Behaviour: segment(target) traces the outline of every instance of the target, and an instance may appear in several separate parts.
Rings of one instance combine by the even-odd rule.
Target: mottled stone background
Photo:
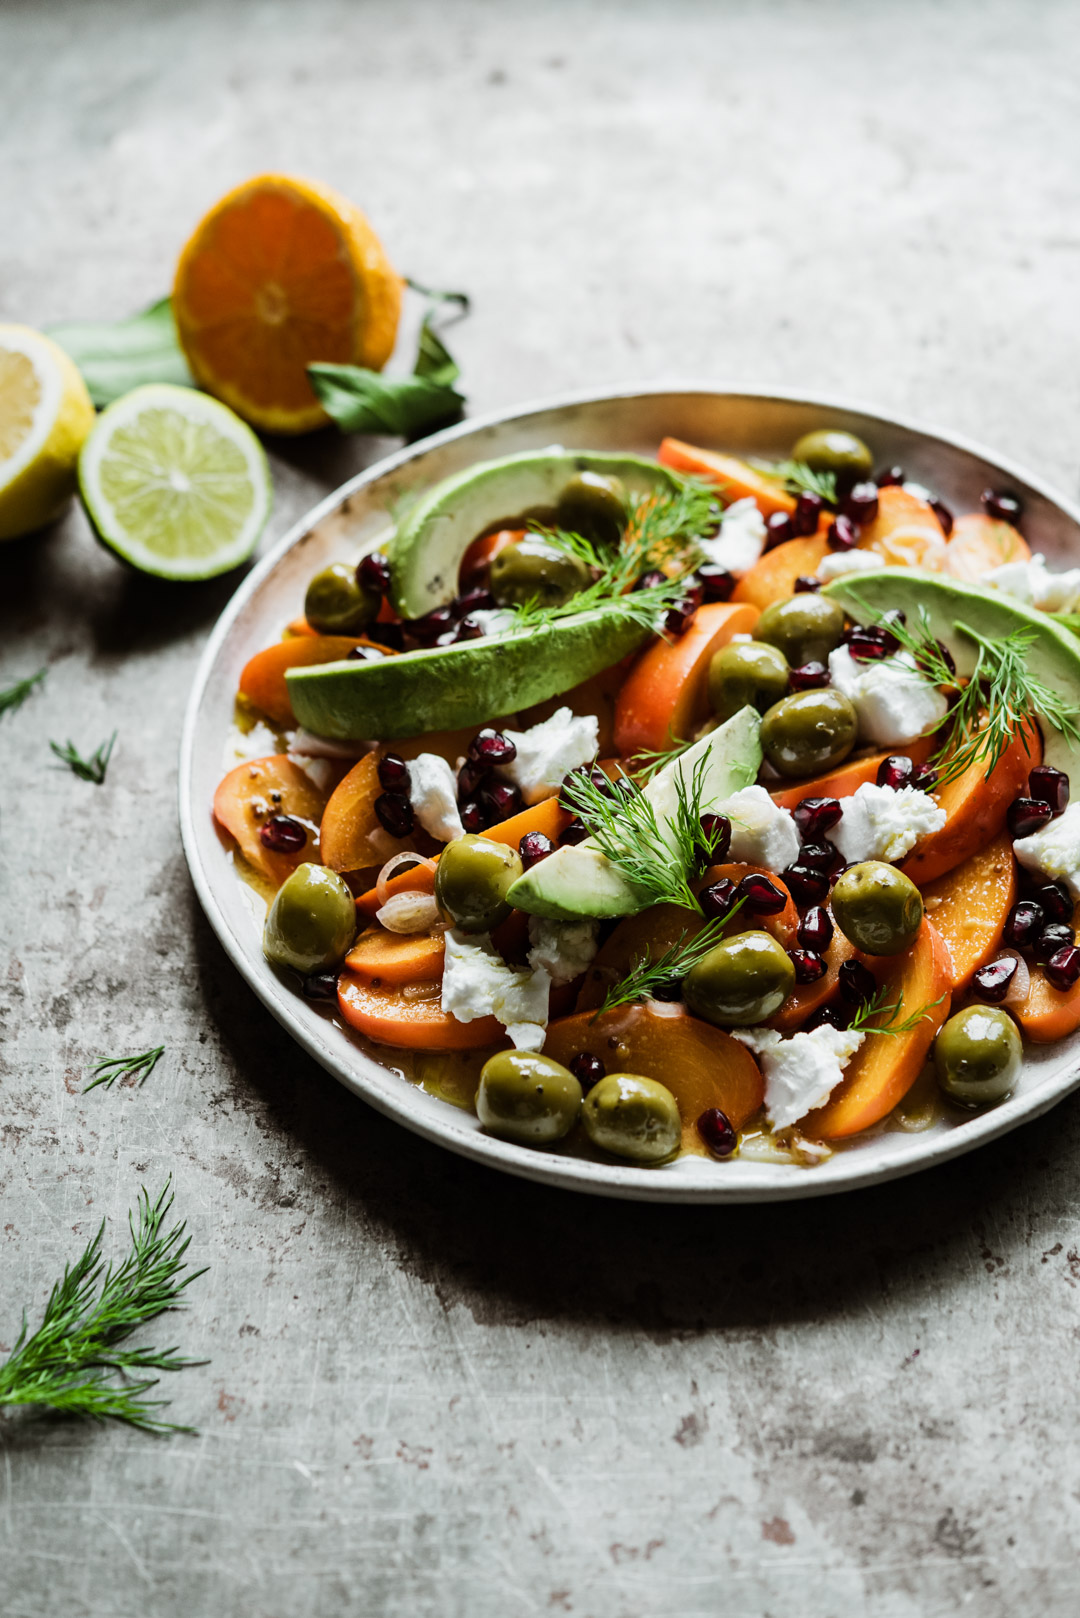
[[[211,1363],[171,1379],[172,1413],[200,1434],[166,1439],[47,1423],[0,1423],[0,1606],[6,1618],[414,1618],[495,1618],[570,1613],[602,1618],[1075,1614],[1079,1607],[1080,1103],[1074,1099],[1001,1144],[935,1173],[827,1203],[707,1212],[599,1203],[500,1178],[441,1153],[365,1109],[297,1051],[233,972],[197,910],[178,843],[174,798],[180,718],[199,648],[236,581],[176,590],[128,577],[92,540],[78,512],[55,531],[0,554],[0,684],[49,662],[48,685],[0,728],[3,1038],[0,1060],[0,1341],[7,1345],[102,1215],[116,1247],[137,1188],[171,1174],[205,1276],[164,1331]],[[476,313],[455,337],[475,410],[573,387],[677,375],[847,392],[985,439],[1075,494],[1080,446],[1079,12],[1074,4],[865,0],[580,3],[229,3],[2,0],[0,21],[0,319],[119,317],[161,294],[190,225],[229,183],[274,165],[323,177],[361,202],[404,271],[473,293]],[[278,500],[267,543],[381,447],[330,435],[271,446]],[[90,1059],[163,1041],[168,1054],[145,1088],[79,1094]],[[53,766],[47,737],[93,746],[116,726],[118,750],[101,790]]]

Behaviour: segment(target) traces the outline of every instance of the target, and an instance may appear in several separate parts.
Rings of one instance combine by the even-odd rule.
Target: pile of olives
[[[550,1145],[566,1137],[579,1121],[590,1143],[612,1155],[645,1164],[664,1162],[679,1150],[683,1126],[676,1099],[666,1087],[651,1078],[625,1073],[610,1074],[596,1082],[584,1096],[579,1078],[568,1068],[549,1057],[518,1050],[497,1052],[483,1066],[476,1098],[476,1113],[483,1127],[500,1138],[519,1144],[537,1147]]]
[[[490,566],[490,590],[497,606],[514,607],[533,600],[544,606],[562,605],[588,586],[592,577],[586,562],[540,534],[530,533],[498,552]],[[571,479],[560,495],[555,512],[555,524],[564,531],[576,533],[601,546],[617,545],[628,520],[627,495],[620,478],[585,470]]]

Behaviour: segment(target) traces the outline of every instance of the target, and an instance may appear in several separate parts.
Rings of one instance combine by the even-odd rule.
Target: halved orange
[[[180,341],[195,379],[253,425],[268,432],[297,434],[319,428],[328,420],[310,385],[306,367],[313,361],[350,363],[381,370],[394,347],[403,287],[364,214],[344,197],[316,182],[268,173],[249,180],[224,196],[201,221],[179,256],[172,300]]]

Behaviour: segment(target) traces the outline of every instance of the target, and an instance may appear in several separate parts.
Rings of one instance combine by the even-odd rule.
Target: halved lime
[[[250,556],[265,525],[271,507],[271,484],[266,456],[255,434],[230,409],[207,395],[180,386],[153,384],[140,387],[110,405],[102,414],[79,454],[80,492],[100,540],[138,570],[171,580],[200,580],[224,573]]]

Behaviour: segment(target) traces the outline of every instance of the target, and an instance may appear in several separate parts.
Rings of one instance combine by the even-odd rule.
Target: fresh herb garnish
[[[702,825],[702,802],[708,757],[705,753],[698,759],[689,783],[681,773],[675,777],[676,806],[673,817],[661,827],[650,799],[639,788],[629,792],[599,786],[588,771],[568,777],[562,790],[562,799],[581,819],[591,837],[640,897],[642,910],[661,903],[675,904],[702,914],[701,906],[690,886],[690,877],[710,863],[722,832],[707,832]]]
[[[67,352],[81,372],[95,407],[102,408],[141,384],[164,383],[196,387],[179,344],[170,299],[166,296],[132,317],[116,322],[68,322],[47,328],[47,333]]]
[[[81,779],[100,785],[104,782],[117,734],[115,730],[106,742],[101,743],[89,759],[83,759],[70,740],[62,746],[54,741],[50,741],[49,745],[54,754]]]
[[[880,987],[871,998],[860,1005],[848,1025],[848,1031],[896,1036],[911,1032],[920,1022],[931,1020],[931,1014],[945,997],[944,993],[901,1020],[900,1015],[903,1003],[902,995],[896,1002],[886,1003],[886,989]],[[870,1027],[870,1020],[880,1015],[886,1019],[883,1023]]]
[[[139,1088],[143,1085],[164,1053],[165,1046],[159,1046],[136,1056],[125,1058],[104,1059],[93,1068],[91,1081],[82,1089],[84,1094],[100,1086],[110,1089],[118,1078],[130,1076],[133,1084],[137,1081]]]
[[[35,687],[45,680],[48,669],[44,666],[36,673],[17,682],[0,692],[0,715],[6,712],[14,712],[26,701]]]
[[[194,1431],[163,1420],[155,1413],[169,1402],[146,1397],[158,1378],[131,1379],[134,1372],[177,1370],[204,1362],[181,1356],[175,1348],[120,1348],[137,1327],[182,1304],[184,1290],[206,1270],[185,1274],[184,1258],[190,1242],[183,1223],[163,1229],[173,1200],[168,1181],[154,1203],[143,1188],[136,1210],[128,1214],[132,1250],[116,1268],[101,1259],[104,1220],[78,1260],[52,1288],[40,1327],[28,1336],[25,1312],[16,1344],[0,1371],[0,1406],[36,1406],[99,1420],[112,1418],[149,1432]]]
[[[775,462],[753,459],[749,463],[764,475],[782,484],[787,492],[792,494],[811,493],[817,496],[827,505],[835,507],[838,501],[836,475],[832,472],[818,472],[804,463],[793,460]]]
[[[643,785],[648,783],[659,771],[667,767],[680,757],[694,744],[690,741],[676,742],[668,749],[645,749],[633,755],[628,761],[628,767],[634,779]]]
[[[685,933],[661,955],[652,961],[646,954],[638,958],[627,975],[609,990],[593,1020],[618,1006],[647,998],[658,988],[673,981],[680,981],[723,939],[726,927],[745,903],[745,896],[740,896],[725,918],[711,921],[692,939]]]

